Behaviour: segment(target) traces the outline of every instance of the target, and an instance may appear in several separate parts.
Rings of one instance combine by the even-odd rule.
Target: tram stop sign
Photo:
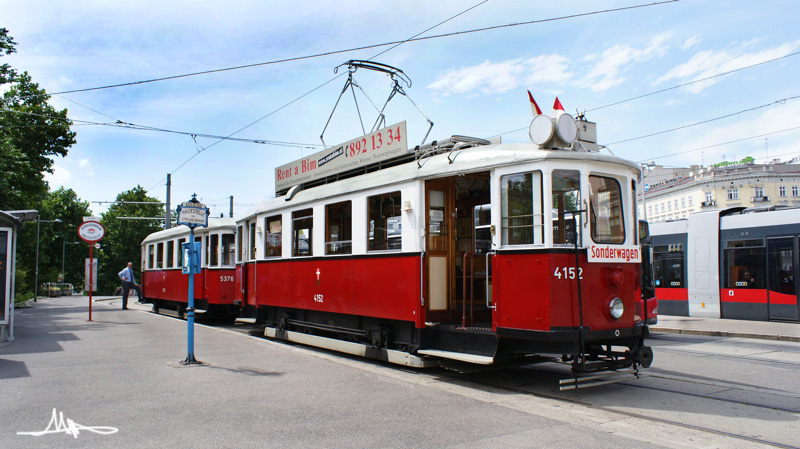
[[[194,193],[190,201],[183,203],[177,207],[177,225],[185,225],[191,228],[208,226],[208,221],[209,209],[203,204],[196,200],[196,196]]]
[[[79,237],[85,242],[91,245],[101,240],[104,236],[105,230],[103,226],[99,222],[93,221],[86,221],[79,226],[77,230]]]

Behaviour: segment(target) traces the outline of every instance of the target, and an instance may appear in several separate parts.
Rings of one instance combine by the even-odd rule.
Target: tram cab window
[[[590,219],[592,240],[598,243],[605,243],[620,244],[625,242],[625,234],[622,203],[621,188],[619,182],[615,179],[601,176],[589,175],[590,197]]]
[[[209,236],[208,243],[208,247],[207,252],[208,256],[207,260],[208,266],[219,266],[219,259],[218,255],[219,247],[219,234],[213,234]]]
[[[368,197],[368,251],[383,250],[400,250],[402,246],[401,207],[401,193],[399,191]]]
[[[339,203],[327,205],[325,210],[326,222],[325,254],[351,254],[352,242],[352,201],[346,201]]]
[[[313,219],[313,209],[304,209],[292,213],[292,256],[308,256],[312,255],[312,241]]]
[[[221,235],[222,263],[223,266],[232,266],[234,263],[235,242],[235,238],[234,234],[228,234],[230,233]]]
[[[155,256],[156,262],[156,267],[160,269],[163,268],[163,247],[164,243],[163,242],[156,244],[156,252]]]
[[[581,206],[580,185],[580,172],[575,170],[554,170],[552,174],[553,228],[553,240],[554,244],[574,244],[576,231],[579,232],[581,227],[580,218],[580,214],[574,217],[572,211],[579,210]],[[577,224],[577,230],[574,228]]]
[[[658,288],[685,288],[685,253],[681,244],[671,244],[669,245],[659,245],[653,246],[654,259],[653,264],[655,280],[655,286]]]
[[[265,251],[266,257],[280,257],[282,254],[282,226],[281,215],[274,216],[265,218],[266,239],[265,240]]]
[[[501,219],[503,245],[515,245],[540,244],[544,243],[544,223],[542,209],[542,173],[537,171],[504,176],[501,179],[502,212]]]
[[[766,284],[766,250],[763,246],[759,248],[753,247],[725,249],[724,253],[724,264],[725,268],[723,288],[749,288],[764,289]]]
[[[168,241],[170,242],[166,242],[166,268],[173,268],[174,266],[174,246],[175,242],[173,241]]]

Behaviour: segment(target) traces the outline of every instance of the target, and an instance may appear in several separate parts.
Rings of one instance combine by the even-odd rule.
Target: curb
[[[738,338],[769,340],[777,341],[796,342],[800,342],[800,337],[796,336],[792,336],[768,334],[760,334],[736,332],[699,330],[693,329],[651,327],[649,332],[654,333],[696,335],[721,337]]]

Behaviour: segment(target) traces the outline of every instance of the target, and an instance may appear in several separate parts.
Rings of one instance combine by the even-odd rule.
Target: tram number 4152
[[[559,279],[575,280],[573,279],[583,279],[582,273],[583,269],[579,267],[556,267],[553,276]]]

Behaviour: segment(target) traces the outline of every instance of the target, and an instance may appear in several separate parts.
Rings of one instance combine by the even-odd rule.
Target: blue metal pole
[[[194,352],[194,294],[194,258],[199,256],[195,253],[194,238],[194,228],[190,227],[190,242],[188,254],[189,258],[188,295],[187,320],[188,325],[187,340],[187,356],[183,363],[186,364],[198,364],[199,362],[195,359]]]

